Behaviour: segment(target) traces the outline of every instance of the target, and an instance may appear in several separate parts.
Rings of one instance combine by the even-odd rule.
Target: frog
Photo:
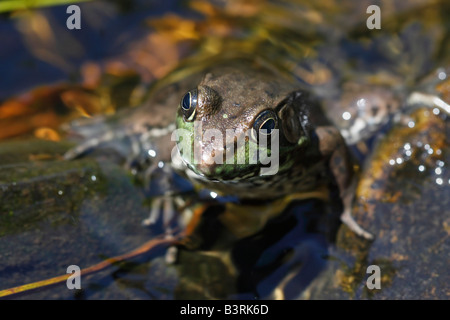
[[[172,174],[180,175],[191,183],[196,191],[207,190],[211,200],[226,201],[226,214],[222,215],[221,222],[229,228],[238,240],[253,234],[286,209],[291,202],[310,198],[329,199],[328,188],[337,188],[343,206],[340,220],[358,235],[369,240],[373,239],[372,234],[360,227],[352,217],[351,213],[357,178],[354,160],[339,129],[332,123],[314,92],[302,87],[296,79],[257,60],[241,58],[214,63],[189,77],[164,86],[155,92],[145,105],[127,114],[118,114],[112,121],[93,121],[91,125],[71,126],[75,131],[92,137],[66,153],[65,159],[73,159],[106,145],[118,149],[126,159],[126,167],[136,173],[136,168],[146,167],[143,174],[146,186],[164,171],[164,182],[153,188],[150,193],[158,199],[153,202],[149,217],[142,223],[152,226],[159,218],[159,208],[163,207],[164,220],[169,221],[173,215],[174,192]],[[192,249],[197,247],[191,231],[181,244]],[[102,132],[99,126],[107,124],[102,135],[92,138],[93,129]],[[196,147],[207,152],[201,152],[199,159],[194,159]],[[211,131],[216,134],[208,140],[202,138]],[[247,223],[239,229],[240,221],[245,215]],[[193,230],[197,227],[188,224],[187,229]],[[161,114],[170,115],[163,118]]]
[[[181,98],[176,115],[176,128],[187,134],[182,138],[177,138],[177,147],[188,177],[195,183],[220,195],[232,196],[238,199],[240,205],[253,204],[256,200],[263,206],[293,195],[310,195],[320,187],[326,187],[331,183],[337,187],[343,206],[340,218],[350,229],[363,238],[373,239],[372,234],[362,228],[356,223],[351,214],[354,191],[357,181],[357,176],[354,170],[354,161],[339,130],[327,117],[318,99],[309,91],[299,87],[298,83],[289,78],[256,64],[235,62],[234,65],[226,65],[207,72],[196,88],[187,91]],[[267,152],[279,159],[267,159],[276,162],[275,169],[263,163],[263,157],[258,153],[258,162],[250,163],[250,155],[254,150]],[[208,130],[218,133],[219,137],[206,137]],[[261,143],[263,139],[272,139],[269,147]],[[196,158],[193,151],[197,146],[200,150]],[[238,161],[239,156],[247,157],[246,162]]]

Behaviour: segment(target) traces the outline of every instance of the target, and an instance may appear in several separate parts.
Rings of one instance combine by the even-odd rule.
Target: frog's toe
[[[136,158],[140,151],[140,146],[138,138],[131,132],[124,130],[114,132],[110,130],[101,135],[92,137],[85,140],[73,148],[67,151],[64,155],[64,159],[71,160],[81,157],[93,151],[100,150],[112,150],[118,155],[121,161],[131,155],[131,157]]]
[[[408,98],[406,103],[408,108],[411,108],[415,106],[423,106],[431,108],[436,108],[450,116],[450,105],[438,96],[431,94],[424,93],[420,92],[413,92]]]
[[[86,141],[73,148],[69,149],[63,156],[65,160],[72,160],[78,158],[89,151],[97,146],[101,143],[99,139],[95,138]]]
[[[343,223],[359,236],[364,238],[368,240],[373,240],[374,236],[369,232],[365,230],[356,222],[352,216],[350,210],[345,210],[347,211],[344,211],[340,218]]]
[[[161,220],[165,231],[171,231],[170,226],[174,219],[175,215],[175,208],[174,199],[165,196],[155,197],[152,203],[150,212],[149,217],[143,220],[142,223],[145,226],[151,226],[155,224]]]
[[[154,199],[151,205],[151,209],[150,212],[149,217],[145,219],[142,221],[142,225],[146,226],[150,226],[155,224],[159,219],[159,218],[161,211],[162,198],[160,197],[158,197]]]

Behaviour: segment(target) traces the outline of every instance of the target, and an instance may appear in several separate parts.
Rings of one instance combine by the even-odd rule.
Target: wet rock
[[[331,250],[327,268],[302,295],[303,298],[317,299],[449,299],[450,293],[448,266],[450,262],[450,205],[448,195],[450,191],[450,174],[449,169],[450,155],[449,140],[450,127],[445,116],[433,114],[430,109],[419,109],[412,114],[409,120],[414,122],[414,127],[408,124],[395,126],[379,143],[363,172],[357,195],[357,202],[354,213],[361,225],[377,236],[372,243],[358,238],[344,226],[339,231],[336,247]],[[375,283],[371,276],[375,273],[367,269],[371,265],[379,266],[380,275],[380,289],[369,289],[367,283]]]

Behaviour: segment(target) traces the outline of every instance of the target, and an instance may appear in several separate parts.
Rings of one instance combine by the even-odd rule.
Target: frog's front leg
[[[341,221],[349,227],[355,233],[367,239],[373,239],[373,235],[362,228],[354,219],[352,215],[352,206],[357,184],[357,179],[354,173],[353,164],[348,150],[344,140],[337,128],[329,126],[315,128],[316,133],[319,139],[319,149],[322,155],[329,159],[329,167],[334,177],[339,189],[340,197],[343,203],[343,211],[341,215]]]

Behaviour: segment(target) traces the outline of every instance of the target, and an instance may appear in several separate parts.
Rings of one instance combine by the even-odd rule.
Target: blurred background
[[[304,1],[231,1],[213,0],[89,1],[79,2],[58,0],[36,1],[23,0],[19,1],[3,1],[0,7],[0,139],[34,132],[41,127],[56,129],[62,123],[73,118],[100,113],[112,113],[117,108],[139,104],[148,86],[188,58],[198,64],[204,64],[209,57],[236,51],[262,56],[271,62],[296,74],[311,85],[324,84],[338,73],[342,75],[358,68],[367,72],[390,72],[391,82],[411,83],[432,70],[436,62],[448,58],[448,6],[441,1],[327,1],[311,3]],[[367,8],[371,3],[381,6],[382,30],[368,30],[366,26]],[[81,30],[68,30],[65,24],[70,15],[66,13],[67,7],[74,2],[81,8]],[[46,102],[53,101],[53,107],[45,108]],[[57,135],[40,130],[41,135]],[[316,60],[302,66],[302,61]]]

